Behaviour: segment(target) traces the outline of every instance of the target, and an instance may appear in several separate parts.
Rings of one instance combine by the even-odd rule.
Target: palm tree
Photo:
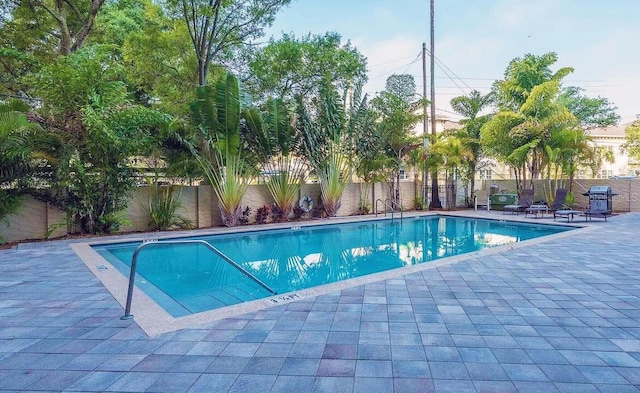
[[[445,176],[447,187],[453,187],[453,183],[458,172],[458,168],[474,158],[472,150],[467,146],[465,146],[461,140],[454,136],[446,136],[442,138],[432,146],[430,152],[434,155],[440,157],[442,164],[445,169]],[[446,201],[448,210],[455,208],[455,202],[454,193],[449,193]]]
[[[592,172],[594,178],[598,177],[602,168],[602,167],[605,162],[612,163],[614,162],[615,158],[613,151],[602,146],[592,146],[587,156],[588,161],[587,162]]]
[[[474,90],[467,96],[461,96],[453,98],[450,103],[453,110],[464,117],[460,122],[463,127],[455,133],[461,141],[473,154],[473,158],[464,163],[466,177],[471,193],[475,192],[475,176],[478,165],[482,157],[482,147],[480,143],[480,134],[483,125],[491,118],[492,114],[480,115],[484,110],[495,102],[495,96],[492,92],[483,96],[478,90]]]
[[[512,166],[516,173],[518,191],[526,186],[526,176],[530,174],[530,189],[533,185],[532,180],[538,178],[544,169],[546,162],[545,145],[549,144],[552,135],[555,131],[568,128],[577,123],[577,119],[558,99],[561,92],[561,80],[574,70],[566,66],[553,73],[550,67],[557,61],[556,53],[548,53],[541,56],[536,56],[529,54],[511,61],[504,73],[505,79],[494,82],[494,90],[500,111],[482,126],[482,142],[484,151],[491,154],[500,160]]]
[[[50,150],[55,149],[58,145],[57,141],[48,134],[36,123],[30,122],[25,113],[30,107],[19,101],[13,101],[6,104],[0,105],[0,221],[8,215],[15,212],[21,206],[21,197],[27,188],[33,185],[31,181],[39,170],[51,159]]]

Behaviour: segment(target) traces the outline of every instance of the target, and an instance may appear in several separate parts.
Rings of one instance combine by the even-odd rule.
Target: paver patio
[[[290,303],[150,338],[132,321],[119,320],[124,310],[64,241],[24,244],[14,249],[0,250],[0,391],[239,392],[640,392],[640,214],[632,213],[612,217],[608,222],[594,221],[595,230],[484,256],[474,256],[456,263]]]

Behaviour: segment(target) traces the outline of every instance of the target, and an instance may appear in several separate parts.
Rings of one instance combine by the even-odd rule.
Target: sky
[[[564,85],[582,87],[586,96],[607,98],[618,110],[622,123],[632,122],[640,112],[640,53],[637,49],[640,38],[640,0],[435,0],[435,71],[436,107],[439,115],[459,119],[449,106],[451,98],[469,93],[474,88],[486,94],[494,81],[502,78],[509,62],[528,53],[536,55],[554,51],[559,57],[552,70],[571,66],[575,71],[564,79]],[[322,34],[329,31],[338,32],[345,43],[348,39],[367,60],[369,81],[365,87],[367,93],[374,94],[384,89],[386,78],[393,74],[410,74],[415,77],[418,93],[422,92],[423,81],[421,51],[423,42],[430,43],[429,28],[430,0],[293,0],[291,4],[278,14],[272,27],[267,30],[267,37],[279,38],[283,33],[293,33],[299,38],[307,34]],[[431,72],[427,57],[427,76]]]

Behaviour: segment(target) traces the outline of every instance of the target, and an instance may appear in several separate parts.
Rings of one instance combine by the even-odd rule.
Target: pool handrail
[[[378,211],[378,202],[383,202],[383,205],[385,209],[384,213],[386,217],[386,209],[389,208],[391,213],[391,217],[393,221],[394,215],[395,210],[394,207],[399,209],[397,210],[400,211],[400,217],[402,220],[403,216],[403,211],[402,206],[401,206],[397,203],[389,199],[388,198],[384,200],[380,198],[376,200],[375,207],[375,214],[377,217]]]
[[[125,308],[125,314],[120,318],[124,320],[133,318],[131,311],[131,307],[137,264],[138,255],[145,247],[156,245],[174,245],[199,244],[204,246],[222,258],[226,262],[230,264],[242,273],[273,294],[277,294],[278,293],[235,262],[219,250],[204,240],[168,240],[158,241],[156,238],[151,240],[146,240],[135,249],[132,258],[126,303]]]

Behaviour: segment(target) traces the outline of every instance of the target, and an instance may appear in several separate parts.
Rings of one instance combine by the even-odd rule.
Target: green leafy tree
[[[23,97],[30,92],[30,84],[22,80],[25,76],[35,72],[44,64],[51,61],[57,56],[57,39],[49,33],[55,29],[55,25],[42,9],[34,9],[26,2],[7,0],[3,5],[2,10],[7,12],[6,17],[0,25],[0,93]]]
[[[620,120],[620,116],[616,112],[617,108],[610,103],[608,99],[600,97],[592,98],[582,95],[583,89],[577,87],[569,86],[564,89],[558,98],[558,103],[566,107],[577,119],[579,127],[585,130],[590,130],[598,128],[605,128],[609,126],[617,124]]]
[[[89,44],[112,44],[118,47],[122,47],[130,35],[142,32],[152,21],[154,16],[150,11],[154,8],[158,7],[149,0],[120,0],[112,2],[106,2],[99,13],[96,17],[95,24],[89,37]]]
[[[626,142],[623,146],[628,152],[630,156],[640,161],[640,119],[635,121],[625,129]]]
[[[389,168],[393,167],[393,160],[389,158],[385,152],[386,142],[381,129],[377,125],[378,115],[369,105],[366,95],[361,98],[361,90],[356,90],[353,96],[352,104],[357,106],[356,114],[353,118],[350,134],[353,141],[355,162],[355,170],[357,175],[363,182],[361,187],[359,213],[368,214],[371,210],[375,198],[373,185],[377,182],[385,181],[390,175]],[[368,197],[371,190],[371,198]]]
[[[481,130],[481,142],[486,152],[511,166],[515,171],[518,190],[527,187],[527,172],[531,180],[538,178],[546,163],[545,147],[553,133],[575,125],[577,121],[567,108],[557,102],[561,88],[560,81],[574,69],[564,67],[554,73],[549,69],[557,60],[555,53],[548,53],[539,57],[529,54],[511,61],[505,72],[505,79],[494,83],[494,89],[497,99],[499,111],[493,118],[485,123]],[[528,187],[533,187],[531,182]]]
[[[431,147],[429,153],[435,155],[442,164],[445,170],[445,178],[448,186],[453,187],[454,180],[459,168],[464,165],[468,166],[468,162],[474,160],[472,148],[455,135],[444,135]],[[451,192],[447,194],[446,202],[448,210],[455,209],[455,195]],[[452,188],[447,189],[452,190]]]
[[[264,33],[264,27],[270,26],[274,21],[276,13],[283,7],[290,3],[290,0],[168,0],[166,4],[171,15],[181,17],[186,24],[193,49],[197,59],[198,84],[202,86],[207,85],[210,65],[215,62],[220,63],[226,58],[230,58],[233,51],[254,39],[262,37]]]
[[[581,89],[574,87],[563,88],[561,84],[563,78],[574,70],[568,66],[552,73],[551,67],[557,60],[556,53],[548,53],[541,56],[528,55],[512,60],[505,72],[505,79],[493,84],[500,112],[482,128],[483,148],[495,157],[511,166],[516,173],[518,188],[525,187],[527,172],[532,180],[546,173],[549,183],[548,195],[552,195],[551,176],[562,176],[563,172],[569,176],[571,185],[579,160],[588,160],[591,155],[584,131],[615,124],[619,121],[619,116],[614,112],[616,108],[602,97],[592,98],[582,96]]]
[[[401,90],[397,83],[391,83],[395,90],[401,92],[401,97],[390,91],[384,91],[372,100],[372,107],[379,119],[377,126],[385,142],[385,152],[388,158],[394,161],[391,170],[392,177],[391,181],[394,185],[394,200],[399,204],[399,174],[407,153],[418,146],[418,142],[413,134],[413,129],[416,124],[423,119],[423,115],[416,113],[420,103],[413,101],[414,94],[409,94],[411,86],[415,87],[415,83],[411,83],[412,77],[408,76],[402,79],[406,85]]]
[[[86,43],[93,28],[97,16],[106,0],[72,1],[61,1],[27,0],[18,2],[16,9],[20,8],[26,21],[32,24],[49,27],[47,31],[42,31],[43,39],[57,43],[57,51],[62,55],[68,55],[82,48]]]
[[[146,105],[151,104],[160,111],[187,118],[190,114],[189,104],[195,100],[195,88],[198,79],[197,72],[198,63],[193,49],[183,43],[190,41],[189,34],[187,28],[181,20],[177,21],[166,16],[158,5],[148,2],[145,6],[146,23],[140,29],[134,31],[128,35],[122,48],[125,69],[127,80],[132,84],[138,100]],[[221,74],[222,70],[218,66],[211,73],[215,79]]]
[[[415,101],[416,91],[416,85],[415,80],[413,76],[408,74],[393,74],[387,78],[385,86],[385,90],[390,93],[399,98],[403,101],[409,103]]]
[[[31,78],[36,93],[42,100],[42,106],[35,117],[42,126],[61,140],[64,148],[56,153],[57,165],[47,188],[40,189],[42,196],[69,213],[74,221],[78,221],[81,231],[91,233],[106,233],[117,231],[122,223],[119,213],[125,207],[135,182],[134,169],[128,164],[131,157],[146,151],[154,133],[170,120],[168,116],[145,107],[130,104],[127,99],[127,89],[122,77],[122,69],[113,54],[113,46],[90,46],[58,59],[56,63],[49,64]]]
[[[272,38],[266,46],[257,50],[249,64],[247,83],[251,91],[256,97],[264,95],[288,100],[296,96],[311,97],[318,95],[322,87],[331,84],[341,92],[366,80],[366,60],[349,42],[342,44],[340,35],[334,32],[330,32],[322,35],[308,35],[298,39],[292,34],[286,34],[278,40]]]

